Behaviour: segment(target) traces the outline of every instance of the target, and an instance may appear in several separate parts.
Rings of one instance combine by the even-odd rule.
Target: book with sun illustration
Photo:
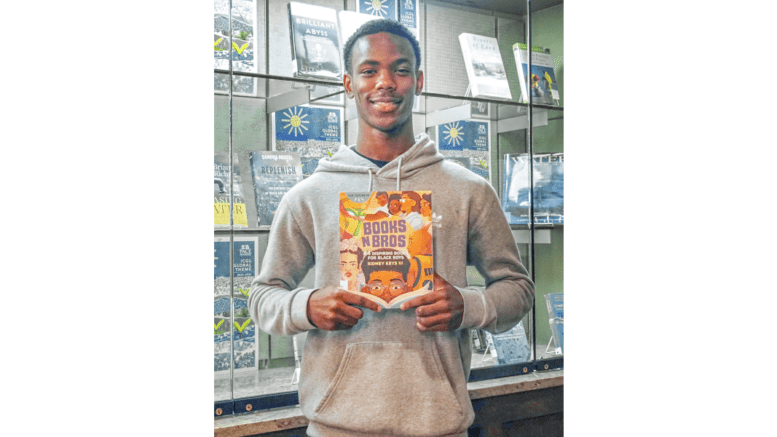
[[[344,142],[344,122],[343,107],[309,105],[305,104],[293,107],[272,113],[272,150],[282,152],[298,152],[301,160],[303,178],[310,176],[317,167],[320,159],[331,157]]]
[[[255,200],[259,225],[271,225],[276,211],[283,196],[297,183],[303,179],[302,168],[299,153],[295,152],[250,151],[250,158]]]
[[[477,174],[490,181],[491,177],[490,154],[491,142],[489,121],[470,120],[460,120],[437,126],[437,141],[440,153],[447,159],[459,161],[463,160],[468,163],[465,167]]]
[[[468,77],[470,89],[473,97],[484,97],[511,100],[512,98],[502,58],[496,38],[466,33],[459,34],[459,40]]]
[[[560,106],[560,97],[555,75],[553,58],[549,51],[539,46],[532,46],[531,60],[532,64],[531,69],[531,89],[532,103],[556,106]],[[528,71],[528,62],[527,45],[522,43],[517,43],[513,45],[513,49],[516,65],[519,75],[519,80],[521,91],[521,103],[528,103],[527,81]]]
[[[403,1],[401,0],[357,0],[357,13],[373,15],[378,18],[384,18],[398,21],[398,8],[397,1]]]
[[[340,51],[340,44],[338,34],[337,13],[335,9],[326,7],[296,2],[288,3],[290,29],[292,61],[295,76],[342,80],[342,73]]]
[[[363,296],[386,308],[397,308],[406,300],[430,292],[433,288],[433,244],[431,191],[378,191],[370,193],[340,193],[339,201],[340,221],[340,288]]]

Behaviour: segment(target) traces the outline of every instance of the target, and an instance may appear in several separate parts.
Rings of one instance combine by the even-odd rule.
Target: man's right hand
[[[335,286],[330,286],[316,290],[311,294],[307,304],[307,315],[312,324],[320,329],[332,331],[337,330],[346,330],[353,327],[363,315],[363,311],[355,306],[363,307],[377,312],[381,312],[381,307],[376,303],[362,296],[347,291]]]

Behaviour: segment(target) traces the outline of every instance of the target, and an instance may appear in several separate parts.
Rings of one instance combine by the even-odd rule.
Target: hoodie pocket
[[[321,402],[316,408],[314,420],[323,424],[368,433],[412,435],[436,435],[454,433],[462,424],[464,414],[444,373],[436,347],[432,343],[425,349],[419,343],[384,342],[349,344],[336,374]]]

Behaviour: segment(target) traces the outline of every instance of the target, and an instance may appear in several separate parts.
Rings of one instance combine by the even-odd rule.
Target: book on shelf
[[[532,46],[531,61],[532,62],[530,80],[532,103],[556,106],[560,106],[560,100],[557,81],[555,76],[553,58],[549,51],[539,46]],[[513,45],[513,49],[516,65],[519,75],[519,79],[521,91],[521,103],[529,103],[527,87],[528,65],[527,45],[522,43],[517,43]]]
[[[531,352],[523,324],[522,320],[519,323],[508,331],[498,334],[485,333],[491,338],[492,346],[496,354],[497,361],[499,365],[522,363],[529,361],[531,357]]]
[[[342,80],[342,73],[336,9],[296,2],[290,2],[288,6],[290,29],[292,61],[295,76]]]
[[[414,35],[418,40],[419,36],[419,7],[418,0],[398,0],[398,21],[407,27]]]
[[[469,81],[470,90],[473,97],[482,97],[511,100],[512,96],[509,87],[503,62],[496,38],[466,33],[459,34],[459,40]]]
[[[527,154],[504,154],[503,175],[502,208],[510,224],[529,224],[530,202],[533,198],[534,218],[534,224],[564,224],[564,153],[555,154],[540,154],[534,155],[532,172],[534,189],[529,191],[529,160]]]
[[[344,120],[342,107],[302,105],[281,110],[272,114],[272,147],[273,151],[294,152],[299,153],[304,179],[312,174],[317,167],[320,159],[331,157],[343,143],[344,137],[343,132]]]
[[[271,225],[278,206],[283,196],[297,183],[303,179],[301,162],[299,152],[255,151],[250,154],[251,167],[255,200],[259,225]]]
[[[398,20],[398,10],[397,1],[403,1],[401,0],[356,0],[358,13],[372,15],[378,18],[384,18],[396,21]]]
[[[249,222],[255,225],[256,221],[254,214],[247,211],[237,154],[233,153],[232,162],[232,181],[230,182],[230,165],[228,152],[214,152],[214,228],[230,228],[230,202],[232,202],[233,212],[233,225],[237,228],[248,227]],[[230,183],[232,187],[230,191]]]
[[[490,181],[491,177],[490,154],[490,121],[468,120],[460,120],[437,126],[437,142],[440,153],[447,159],[456,160],[460,163],[468,163],[465,167],[477,174]]]
[[[431,199],[431,191],[383,191],[367,193],[340,193],[339,207],[340,215],[340,255],[341,277],[340,288],[365,297],[386,308],[397,308],[406,300],[433,291],[433,241]]]
[[[247,306],[247,301],[251,283],[258,270],[258,237],[233,236],[232,279],[230,279],[230,241],[228,237],[215,237],[214,242],[214,371],[230,370],[230,352],[234,353],[233,359],[236,369],[247,368],[256,368],[257,340],[257,329],[250,317]],[[232,282],[232,290],[229,289]]]
[[[558,353],[563,353],[564,343],[564,293],[550,293],[544,295],[551,331],[554,338],[556,348]]]

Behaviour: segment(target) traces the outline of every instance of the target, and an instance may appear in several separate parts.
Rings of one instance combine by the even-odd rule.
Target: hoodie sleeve
[[[308,299],[315,289],[297,287],[314,263],[314,253],[309,237],[301,229],[284,197],[280,203],[275,215],[269,236],[268,244],[259,274],[252,283],[248,301],[248,305],[251,317],[263,331],[272,335],[292,335],[315,328],[307,317],[307,305]]]
[[[494,333],[504,332],[516,325],[533,307],[535,290],[528,272],[521,262],[512,233],[493,190],[489,190],[482,197],[487,203],[480,208],[473,208],[477,213],[469,232],[467,254],[468,264],[475,266],[485,280],[486,287],[457,287],[464,300],[464,313],[460,328],[479,328]]]

